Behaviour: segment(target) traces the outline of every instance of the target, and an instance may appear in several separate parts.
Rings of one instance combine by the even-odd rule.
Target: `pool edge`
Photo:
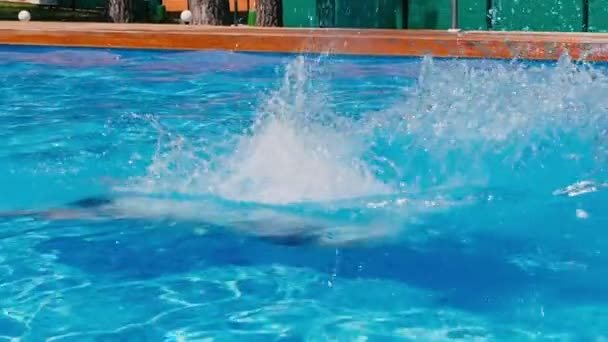
[[[461,31],[456,33],[445,31],[423,30],[384,30],[328,29],[263,28],[245,27],[220,27],[150,24],[70,23],[36,22],[0,22],[0,45],[20,45],[173,50],[221,50],[251,52],[316,53],[380,56],[423,56],[510,59],[555,60],[566,52],[575,60],[608,61],[608,34],[591,33]]]

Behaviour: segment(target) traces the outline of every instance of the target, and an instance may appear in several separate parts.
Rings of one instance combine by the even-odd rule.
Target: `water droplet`
[[[581,209],[576,209],[576,217],[580,219],[585,219],[589,218],[589,214],[585,211]]]

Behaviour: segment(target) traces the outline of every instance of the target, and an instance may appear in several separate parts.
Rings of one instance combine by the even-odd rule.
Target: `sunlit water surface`
[[[0,340],[50,341],[197,341],[213,338],[219,341],[417,340],[508,341],[548,340],[599,341],[608,337],[608,206],[607,201],[608,76],[604,66],[577,64],[565,57],[553,64],[515,62],[245,54],[221,52],[155,52],[1,47],[0,58],[0,211],[47,210],[90,196],[107,196],[115,200],[104,209],[115,215],[108,218],[58,220],[21,216],[0,218]],[[271,238],[285,235],[303,238],[295,245]]]

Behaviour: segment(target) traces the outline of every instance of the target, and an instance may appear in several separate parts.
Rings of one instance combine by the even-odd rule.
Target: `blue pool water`
[[[550,341],[605,341],[608,337],[608,207],[606,167],[608,162],[608,78],[604,65],[578,65],[565,58],[556,63],[275,55],[217,52],[158,52],[76,49],[0,47],[0,212],[0,330],[0,340],[45,341],[366,341]],[[80,199],[105,196],[113,202],[94,208],[69,207],[86,216],[69,217],[56,210]],[[24,210],[55,214],[25,216]]]

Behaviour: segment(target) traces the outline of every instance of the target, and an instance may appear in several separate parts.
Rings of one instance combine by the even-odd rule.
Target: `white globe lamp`
[[[185,10],[181,12],[180,17],[181,21],[185,23],[190,23],[192,20],[192,12],[188,10]]]
[[[31,17],[31,15],[29,11],[25,10],[21,10],[18,14],[18,20],[21,21],[30,21]]]

